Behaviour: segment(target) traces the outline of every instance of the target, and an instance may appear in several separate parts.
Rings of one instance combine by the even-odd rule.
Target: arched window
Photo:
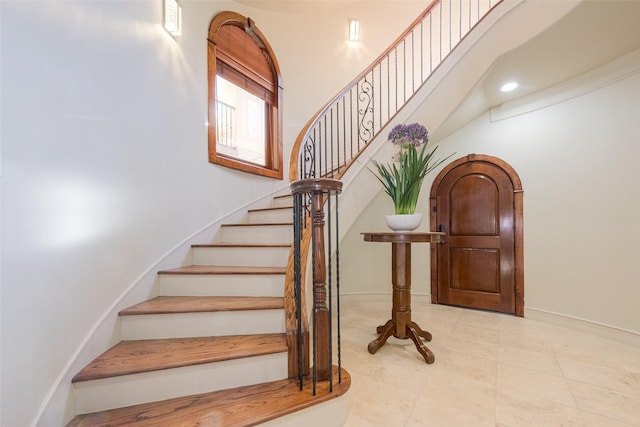
[[[274,53],[265,38],[252,20],[234,12],[222,12],[215,16],[210,24],[208,39],[208,75],[209,97],[208,115],[209,121],[208,138],[210,162],[255,174],[282,179],[282,120],[281,107],[282,89],[279,69]]]

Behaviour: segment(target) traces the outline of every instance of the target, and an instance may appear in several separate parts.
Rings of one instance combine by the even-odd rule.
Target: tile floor
[[[411,340],[401,340],[391,337],[375,355],[368,354],[367,343],[376,337],[375,327],[385,322],[390,316],[391,297],[371,299],[347,296],[341,301],[342,345],[342,363],[352,376],[352,385],[348,393],[349,411],[346,427],[399,427],[422,426],[436,427],[529,426],[576,426],[599,427],[640,426],[640,349],[593,335],[535,320],[494,313],[430,304],[413,299],[412,317],[423,329],[432,333],[434,339],[426,345],[435,353],[436,361],[431,365],[426,364]]]

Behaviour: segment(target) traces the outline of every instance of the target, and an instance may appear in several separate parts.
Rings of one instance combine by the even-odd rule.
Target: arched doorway
[[[432,231],[444,231],[446,235],[441,244],[435,245],[431,252],[431,283],[432,303],[446,304],[508,313],[524,316],[523,231],[523,192],[521,182],[515,170],[505,162],[492,156],[471,154],[453,162],[443,169],[433,182],[430,198]]]

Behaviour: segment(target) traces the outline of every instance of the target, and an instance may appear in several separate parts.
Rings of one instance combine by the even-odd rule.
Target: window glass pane
[[[217,147],[218,153],[264,166],[265,162],[265,102],[257,97],[220,76],[216,75],[216,111]]]

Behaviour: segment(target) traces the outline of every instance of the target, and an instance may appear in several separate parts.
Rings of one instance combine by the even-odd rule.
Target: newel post
[[[313,324],[313,350],[312,354],[314,362],[313,371],[314,380],[330,380],[332,375],[331,310],[329,299],[331,295],[327,285],[327,263],[325,243],[325,226],[328,220],[331,225],[332,217],[330,208],[326,218],[324,206],[331,193],[340,194],[342,187],[342,182],[334,179],[320,178],[318,179],[305,179],[297,181],[291,184],[292,195],[294,195],[294,211],[299,211],[296,215],[295,222],[306,228],[311,227],[311,248],[313,291],[313,304],[312,308]],[[331,252],[331,238],[329,238],[329,252]],[[304,271],[296,272],[299,281],[299,277]],[[304,301],[297,301],[296,304],[304,304]],[[297,268],[302,267],[296,262]],[[299,235],[296,240],[302,239]],[[328,273],[331,274],[331,266]],[[299,253],[296,257],[300,259]],[[305,202],[301,203],[304,197]],[[297,230],[301,230],[300,225]],[[295,294],[300,295],[299,291]]]

